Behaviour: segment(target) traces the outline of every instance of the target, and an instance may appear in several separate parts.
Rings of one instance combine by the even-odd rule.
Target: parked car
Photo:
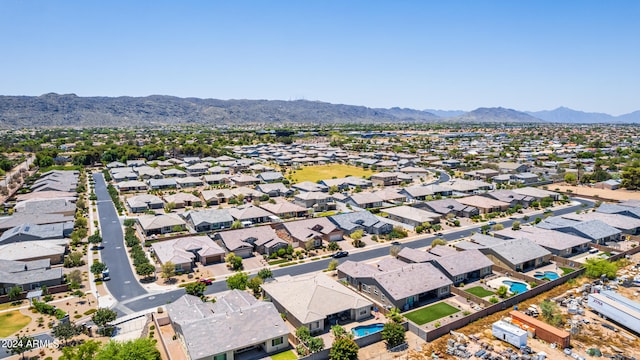
[[[496,225],[496,222],[494,221],[489,221],[487,224],[491,226],[494,225]]]
[[[443,234],[442,232],[437,232],[433,235],[440,237],[444,235]]]
[[[390,244],[397,246],[399,246],[402,244],[398,241],[394,241]]]
[[[338,251],[331,256],[334,258],[340,258],[348,256],[348,252],[346,251]]]
[[[212,280],[204,278],[202,278],[198,281],[205,284],[206,285],[210,285],[212,284]]]

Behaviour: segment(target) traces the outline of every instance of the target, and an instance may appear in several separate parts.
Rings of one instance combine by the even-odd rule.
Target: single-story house
[[[454,284],[449,278],[433,265],[429,263],[423,263],[407,264],[397,259],[385,259],[385,265],[376,266],[362,262],[356,262],[348,260],[337,266],[338,278],[345,281],[359,292],[361,292],[378,303],[386,307],[396,307],[404,311],[408,310],[426,300],[447,297],[450,293],[450,286]]]
[[[159,234],[165,234],[185,230],[186,226],[186,222],[177,215],[172,213],[168,214],[162,214],[145,216],[141,216],[137,218],[139,224],[144,236],[149,236]]]
[[[296,204],[283,199],[271,200],[276,202],[274,203],[270,202],[264,202],[260,203],[259,207],[271,213],[276,215],[281,218],[285,219],[306,217],[312,212],[311,209],[306,208]]]
[[[479,209],[473,206],[467,205],[461,203],[455,199],[444,199],[440,200],[437,200],[414,204],[418,208],[425,208],[429,210],[442,215],[446,217],[450,213],[458,217],[465,217],[469,218],[480,214]]]
[[[455,244],[456,248],[464,250],[476,249],[480,251],[489,258],[496,264],[519,272],[523,272],[534,269],[549,263],[552,254],[548,250],[532,241],[524,238],[509,240],[505,240],[481,234],[476,234],[471,237],[470,241],[462,241]]]
[[[116,188],[121,192],[138,191],[147,191],[148,189],[148,185],[144,182],[135,180],[133,181],[125,181],[118,183],[115,184]]]
[[[373,192],[373,194],[381,198],[385,202],[397,204],[403,203],[407,201],[406,195],[400,193],[398,188],[386,187],[377,191]]]
[[[619,241],[622,231],[600,220],[576,221],[557,216],[548,218],[536,225],[538,227],[563,232],[590,239],[594,243],[603,245],[611,241]]]
[[[353,206],[356,206],[365,209],[377,208],[382,206],[383,200],[378,196],[373,193],[369,192],[361,192],[359,193],[354,193],[347,197],[344,202]]]
[[[488,213],[505,211],[510,208],[510,203],[505,202],[492,199],[484,196],[475,195],[456,199],[459,203],[464,205],[471,206],[478,209],[481,214],[486,214]]]
[[[49,239],[24,242],[12,242],[0,245],[0,259],[16,261],[31,261],[35,260],[48,259],[51,264],[63,264],[64,256],[67,251],[68,239]]]
[[[5,244],[17,242],[32,241],[38,241],[54,239],[61,239],[69,236],[73,230],[73,223],[65,223],[45,224],[39,225],[26,223],[7,230],[0,237],[0,244]]]
[[[202,180],[208,184],[211,185],[218,185],[227,184],[231,182],[230,177],[231,179],[231,176],[227,174],[223,174],[213,173],[215,174],[210,174],[202,176]]]
[[[287,188],[283,183],[277,182],[276,183],[260,184],[256,186],[256,190],[268,195],[270,197],[279,197],[281,196],[286,197],[294,195],[294,190]]]
[[[398,206],[384,209],[384,212],[388,214],[389,219],[401,222],[409,225],[413,227],[420,226],[425,223],[434,224],[439,223],[442,215],[421,209],[409,206]]]
[[[142,195],[133,196],[126,199],[126,203],[132,213],[139,213],[144,212],[148,210],[161,209],[164,207],[164,203],[162,199],[157,196],[148,194],[140,194]]]
[[[327,276],[323,273],[295,277],[287,276],[279,277],[272,281],[262,285],[266,301],[271,301],[279,312],[285,315],[290,323],[296,328],[306,326],[312,334],[322,332],[328,327],[340,321],[360,321],[371,316],[373,303],[352,290]]]
[[[174,189],[177,188],[177,183],[175,179],[171,178],[164,178],[162,179],[149,179],[147,182],[152,190]]]
[[[220,246],[207,236],[190,236],[186,237],[152,243],[151,249],[161,265],[171,261],[176,266],[176,270],[189,272],[196,266],[195,262],[199,262],[203,265],[207,265],[220,262],[224,262],[224,258],[226,253]]]
[[[530,196],[534,198],[538,201],[548,197],[552,198],[555,202],[561,199],[561,194],[555,192],[537,188],[529,187],[524,187],[522,188],[516,188],[512,190],[519,194]]]
[[[328,192],[328,186],[321,184],[309,181],[306,181],[298,183],[291,185],[292,189],[297,190],[301,192]]]
[[[325,192],[308,191],[310,192],[301,192],[294,196],[294,203],[301,206],[306,208],[310,208],[317,212],[322,212],[336,209],[336,204],[332,196]]]
[[[236,255],[245,258],[252,256],[253,250],[261,254],[269,255],[281,248],[286,248],[289,244],[284,240],[278,237],[276,231],[269,226],[262,226],[260,227],[253,227],[219,232],[214,235],[214,239],[221,241],[229,252],[233,252]]]
[[[200,178],[192,176],[186,176],[188,177],[180,178],[176,178],[176,181],[180,188],[185,188],[202,186],[205,184],[204,183]]]
[[[266,183],[281,182],[284,178],[281,172],[273,171],[266,171],[258,174],[256,177],[260,180]]]
[[[492,268],[493,262],[478,250],[472,249],[464,251],[456,251],[455,249],[445,246],[436,246],[436,247],[426,251],[403,247],[399,253],[397,258],[407,263],[430,263],[434,265],[445,274],[454,284],[465,283],[482,278],[492,273]]]
[[[273,214],[259,207],[249,204],[245,205],[234,207],[228,209],[229,213],[234,219],[239,221],[243,223],[254,224],[258,224],[270,222]]]
[[[190,193],[177,192],[179,193],[162,196],[166,203],[171,203],[175,204],[176,208],[182,208],[186,207],[191,206],[197,207],[202,206],[202,200],[198,197]]]
[[[510,207],[513,207],[517,205],[520,205],[525,208],[528,208],[531,203],[536,199],[530,196],[517,193],[511,190],[496,190],[481,195],[487,197],[510,204]]]
[[[349,213],[334,215],[329,217],[329,220],[335,224],[348,235],[352,234],[355,230],[362,230],[371,234],[381,235],[389,233],[393,230],[393,225],[384,221],[367,211],[358,211]]]
[[[233,218],[226,209],[204,209],[202,210],[194,210],[186,212],[182,215],[193,227],[198,232],[205,232],[230,228],[234,220]]]
[[[178,169],[174,168],[170,168],[163,171],[162,170],[162,174],[166,177],[172,178],[175,177],[182,178],[187,176],[187,174],[185,171]]]
[[[398,177],[398,173],[392,172],[382,172],[371,175],[370,180],[374,185],[383,186],[393,186],[398,185],[402,182]]]
[[[293,247],[305,247],[309,241],[314,241],[313,245],[316,247],[322,246],[323,242],[329,242],[343,240],[344,231],[340,229],[326,217],[320,217],[303,220],[280,223],[275,226],[276,231],[280,237],[290,242]]]
[[[0,260],[0,295],[8,294],[9,290],[15,286],[21,287],[23,291],[38,289],[42,286],[54,286],[64,284],[64,275],[61,267],[51,268],[49,259],[41,259],[43,260],[24,261]]]
[[[248,349],[261,351],[265,354],[258,357],[264,357],[283,350],[290,346],[288,340],[289,333],[288,328],[274,304],[257,300],[248,292],[237,290],[232,290],[217,297],[216,303],[204,302],[198,297],[186,294],[166,306],[169,319],[183,350],[186,358],[194,360],[198,359],[233,360]]]
[[[234,185],[239,186],[247,186],[259,184],[261,181],[260,179],[250,175],[242,174],[241,175],[237,175],[230,178],[231,181]]]
[[[546,229],[538,227],[527,226],[523,227],[519,230],[505,229],[493,232],[494,236],[503,239],[509,239],[526,238],[545,248],[554,255],[563,257],[567,257],[587,251],[591,242],[590,239],[558,231]]]

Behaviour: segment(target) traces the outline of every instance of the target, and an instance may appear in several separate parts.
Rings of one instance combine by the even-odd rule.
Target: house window
[[[381,295],[381,300],[384,302],[386,302],[386,298],[384,294]]]
[[[279,338],[272,339],[272,346],[274,346],[274,347],[282,344],[283,342],[283,337],[279,337]]]
[[[227,359],[226,353],[222,353],[224,354],[215,355],[213,359],[216,360],[226,360],[226,357]]]
[[[379,295],[378,289],[376,288],[374,288],[373,291],[374,295],[377,295],[375,296]]]

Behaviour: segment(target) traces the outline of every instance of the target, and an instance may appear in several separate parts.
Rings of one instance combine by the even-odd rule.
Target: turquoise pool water
[[[535,273],[534,276],[534,277],[538,279],[547,278],[550,280],[554,280],[559,278],[559,276],[556,272],[550,271],[545,271],[544,273],[540,272]]]
[[[352,332],[355,337],[360,337],[372,334],[383,330],[384,324],[380,323],[375,323],[377,324],[373,324],[364,326],[358,326],[354,328],[352,328]]]
[[[504,280],[503,283],[504,284],[508,286],[509,286],[509,291],[512,293],[522,293],[527,291],[527,286],[526,284],[521,282]]]

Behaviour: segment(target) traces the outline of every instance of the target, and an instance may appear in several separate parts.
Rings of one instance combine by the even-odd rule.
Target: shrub
[[[493,296],[489,299],[489,303],[490,302],[493,304],[495,304],[499,302],[499,299],[494,296]]]

